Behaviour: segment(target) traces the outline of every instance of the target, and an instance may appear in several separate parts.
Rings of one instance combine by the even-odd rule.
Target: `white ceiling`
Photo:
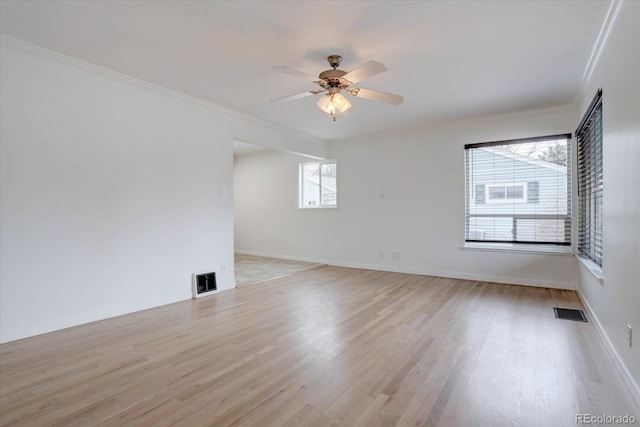
[[[1,33],[64,54],[318,137],[333,140],[436,121],[496,114],[560,105],[573,102],[610,1],[338,1],[5,1],[1,2]],[[286,65],[314,75],[329,68],[326,58],[330,53],[344,56],[341,68],[350,71],[368,60],[382,61],[389,70],[359,84],[363,87],[404,95],[405,103],[395,106],[353,98],[353,109],[335,123],[315,106],[315,98],[306,98],[282,104],[271,104],[269,100],[315,88],[313,84],[273,70],[273,66]]]

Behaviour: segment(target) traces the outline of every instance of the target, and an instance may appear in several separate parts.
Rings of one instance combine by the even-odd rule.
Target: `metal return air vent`
[[[196,298],[210,294],[217,290],[216,273],[211,271],[210,273],[194,274],[193,287],[193,297]]]
[[[588,322],[587,318],[582,310],[562,308],[555,307],[553,308],[556,318],[559,319],[570,320],[584,322]]]

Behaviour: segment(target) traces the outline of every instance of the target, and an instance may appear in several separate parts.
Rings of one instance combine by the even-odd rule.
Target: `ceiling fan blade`
[[[274,69],[283,73],[295,76],[302,79],[313,82],[319,80],[318,77],[286,66],[275,66]]]
[[[375,101],[379,101],[384,102],[389,104],[398,105],[402,103],[404,99],[402,96],[368,89],[360,88],[355,88],[347,90],[350,94],[356,97]]]
[[[320,93],[322,91],[308,91],[304,92],[271,100],[270,102],[275,103],[279,103],[286,102],[302,98]]]
[[[386,71],[386,67],[382,63],[375,61],[370,61],[343,76],[343,78],[349,81],[353,84],[369,78],[382,72]]]

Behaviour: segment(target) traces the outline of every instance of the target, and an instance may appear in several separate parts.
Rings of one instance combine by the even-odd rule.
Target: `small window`
[[[524,196],[526,184],[501,184],[499,185],[486,185],[488,195],[487,199],[489,203],[499,203],[503,201],[512,202],[527,202]]]
[[[306,163],[300,164],[299,183],[299,207],[307,209],[310,208],[333,208],[337,207],[337,169],[336,160],[331,161],[326,161]]]

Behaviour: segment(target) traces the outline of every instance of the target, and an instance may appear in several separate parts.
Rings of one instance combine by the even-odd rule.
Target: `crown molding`
[[[79,67],[89,70],[132,84],[144,87],[163,94],[195,104],[199,105],[211,110],[237,118],[245,120],[253,124],[290,135],[291,136],[315,143],[325,143],[329,141],[287,127],[277,123],[259,118],[189,95],[160,86],[122,73],[100,66],[39,46],[2,34],[0,34],[0,41],[4,43],[42,55],[73,64]]]
[[[578,94],[582,91],[591,77],[600,59],[602,53],[616,22],[619,13],[623,6],[624,0],[612,0],[598,35],[593,46],[590,56],[588,60],[578,89]]]

